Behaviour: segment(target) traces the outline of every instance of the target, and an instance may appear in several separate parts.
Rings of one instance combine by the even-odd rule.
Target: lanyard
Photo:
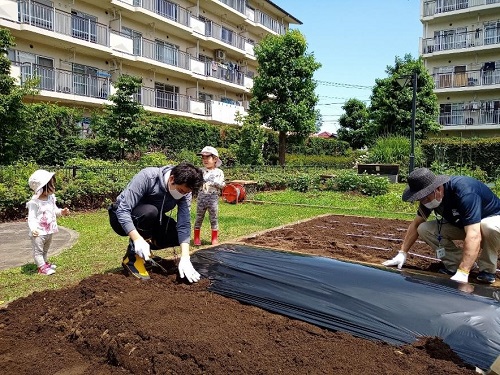
[[[438,241],[438,246],[439,246],[442,239],[441,230],[443,223],[443,217],[434,211],[434,212],[436,219],[438,231],[437,239]]]

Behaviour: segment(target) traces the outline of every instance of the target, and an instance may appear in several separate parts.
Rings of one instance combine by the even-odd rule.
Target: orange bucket
[[[241,185],[237,183],[230,183],[224,187],[222,191],[222,196],[225,201],[232,204],[237,204],[235,203],[242,202],[246,197],[246,192],[244,186]]]

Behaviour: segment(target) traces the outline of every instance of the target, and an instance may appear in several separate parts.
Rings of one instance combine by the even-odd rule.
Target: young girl
[[[203,187],[199,190],[197,198],[197,209],[196,218],[194,226],[194,245],[198,246],[201,245],[200,232],[205,213],[208,209],[211,228],[211,244],[218,244],[218,202],[221,189],[225,186],[224,175],[223,171],[219,168],[222,163],[219,157],[218,151],[214,147],[206,146],[198,155],[202,155],[202,162],[204,167],[202,168],[204,180]]]
[[[48,250],[52,241],[52,234],[58,232],[58,228],[56,219],[56,215],[69,215],[69,208],[60,209],[56,206],[55,187],[55,178],[54,173],[43,170],[36,170],[30,177],[28,183],[34,194],[31,199],[26,205],[28,209],[28,223],[33,251],[34,260],[38,268],[38,274],[49,275],[54,274],[56,266],[48,263]]]

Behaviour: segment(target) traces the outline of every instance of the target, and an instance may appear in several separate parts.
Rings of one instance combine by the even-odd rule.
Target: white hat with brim
[[[221,166],[222,162],[219,157],[219,153],[218,153],[217,149],[211,146],[205,146],[199,154],[198,152],[198,156],[205,155],[205,156],[212,155],[216,157],[217,157],[216,168],[217,166],[217,168]]]
[[[426,168],[418,168],[412,171],[408,177],[408,185],[402,195],[402,201],[412,202],[420,200],[433,192],[438,187],[444,184],[450,180],[450,176],[442,175],[435,175],[433,172]]]
[[[54,175],[54,172],[49,172],[45,170],[36,170],[29,178],[28,184],[31,190],[35,193],[33,197],[38,198],[41,194],[45,185],[47,185]]]

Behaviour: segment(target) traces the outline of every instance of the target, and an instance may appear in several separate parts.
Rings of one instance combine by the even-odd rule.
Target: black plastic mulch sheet
[[[210,289],[218,294],[332,330],[348,332],[356,336],[395,344],[412,343],[422,336],[440,337],[466,362],[483,369],[488,369],[500,353],[500,304],[495,298],[495,288],[467,285],[475,291],[464,292],[458,289],[459,284],[450,280],[436,277],[413,275],[325,258],[238,245],[225,245],[196,252],[191,258],[195,267],[203,276],[213,280]]]

